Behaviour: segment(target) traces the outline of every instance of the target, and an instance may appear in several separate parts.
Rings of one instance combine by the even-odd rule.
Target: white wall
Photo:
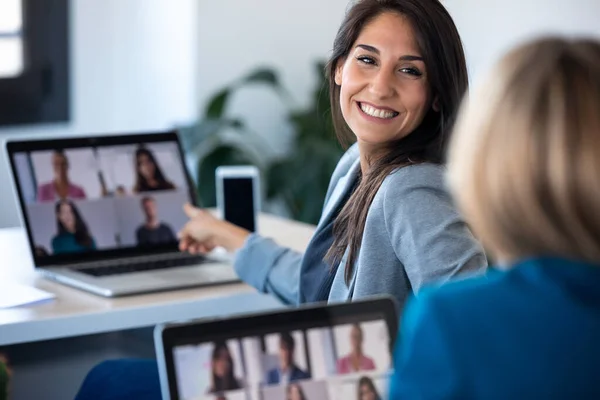
[[[0,142],[13,137],[46,136],[70,134],[151,131],[170,128],[177,124],[188,123],[196,119],[198,107],[197,89],[198,49],[198,14],[199,2],[194,0],[77,0],[71,0],[71,86],[72,116],[70,123],[0,129]],[[0,153],[0,181],[5,184],[0,193],[0,227],[15,226],[19,224],[6,158],[3,149]]]
[[[199,14],[199,90],[199,100],[202,108],[217,90],[259,66],[269,66],[277,69],[285,87],[289,89],[298,107],[306,106],[315,87],[317,73],[314,62],[328,57],[338,28],[347,7],[348,0],[313,0],[293,1],[271,0],[201,0]],[[243,117],[253,129],[268,139],[275,154],[284,152],[289,144],[290,128],[286,121],[286,109],[278,97],[267,90],[256,87],[240,91],[231,104],[231,114]]]
[[[591,35],[600,38],[600,1],[594,0],[442,0],[456,22],[464,43],[472,82],[476,81],[506,51],[521,42],[543,34]]]

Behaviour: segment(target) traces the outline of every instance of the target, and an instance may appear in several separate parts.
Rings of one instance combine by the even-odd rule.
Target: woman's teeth
[[[360,103],[360,107],[363,112],[373,117],[385,119],[390,119],[396,117],[399,113],[397,112],[385,110],[381,110],[366,104],[362,103]]]

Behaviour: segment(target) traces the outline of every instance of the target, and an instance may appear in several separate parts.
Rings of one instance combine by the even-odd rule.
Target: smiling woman
[[[465,272],[483,272],[488,265],[482,249],[456,211],[445,188],[443,158],[452,123],[468,82],[465,59],[460,38],[451,17],[438,0],[362,0],[355,3],[349,10],[335,39],[333,53],[327,67],[332,113],[338,138],[343,143],[357,141],[341,159],[332,177],[321,220],[314,237],[304,255],[280,247],[270,240],[215,219],[206,212],[188,207],[187,212],[191,219],[182,232],[181,250],[202,253],[220,245],[235,253],[235,268],[242,279],[264,292],[272,293],[289,303],[350,300],[381,294],[393,295],[401,306],[408,295],[433,282],[443,282]]]
[[[355,2],[348,12],[335,38],[332,55],[327,67],[330,89],[332,115],[339,140],[343,143],[356,142],[341,159],[332,177],[321,220],[312,241],[303,255],[281,247],[268,239],[215,219],[206,212],[188,207],[187,212],[191,219],[182,232],[181,250],[195,252],[209,251],[216,246],[222,246],[235,253],[235,268],[241,278],[261,291],[271,293],[291,304],[320,301],[342,301],[383,294],[393,295],[401,306],[408,295],[433,282],[443,282],[463,273],[483,272],[488,265],[482,249],[456,211],[445,188],[443,158],[452,123],[468,82],[465,58],[460,38],[451,17],[438,0],[363,0]]]

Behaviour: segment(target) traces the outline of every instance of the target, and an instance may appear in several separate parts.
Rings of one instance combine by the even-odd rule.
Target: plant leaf
[[[273,69],[269,68],[260,68],[252,72],[242,79],[242,83],[264,83],[276,87],[280,86],[277,74]]]
[[[231,88],[225,88],[220,91],[210,100],[205,112],[205,118],[210,119],[217,119],[221,118],[224,112],[226,104],[231,92]]]

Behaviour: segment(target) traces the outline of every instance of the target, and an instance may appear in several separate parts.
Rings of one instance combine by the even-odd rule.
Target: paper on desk
[[[49,300],[55,298],[54,294],[32,287],[15,283],[0,283],[0,309],[36,303]]]

